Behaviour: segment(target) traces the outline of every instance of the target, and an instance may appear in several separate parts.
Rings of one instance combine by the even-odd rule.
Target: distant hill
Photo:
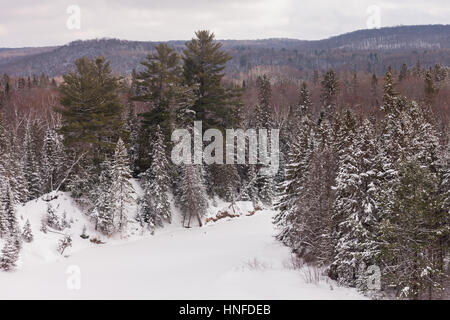
[[[390,65],[398,69],[403,62],[413,66],[419,60],[424,67],[439,63],[450,66],[450,25],[425,25],[423,26],[401,26],[357,31],[322,40],[310,41],[291,39],[235,40],[220,40],[226,49],[234,58],[227,66],[227,73],[231,75],[247,71],[257,66],[286,66],[301,70],[326,69],[331,67],[337,69],[343,68],[382,72]],[[135,68],[139,68],[140,63],[156,46],[158,42],[131,41],[112,39],[94,39],[96,40],[76,41],[63,46],[34,48],[0,49],[0,73],[25,76],[44,73],[50,76],[58,76],[68,71],[73,65],[73,61],[81,56],[94,57],[102,55],[110,60],[114,72],[121,74],[129,74]],[[181,52],[184,46],[184,41],[169,41],[168,43]]]

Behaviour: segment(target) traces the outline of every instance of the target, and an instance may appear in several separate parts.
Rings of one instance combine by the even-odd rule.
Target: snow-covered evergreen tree
[[[102,171],[100,175],[98,184],[96,188],[95,193],[96,199],[94,203],[94,209],[91,216],[95,221],[95,228],[105,234],[112,234],[115,228],[114,223],[114,204],[113,193],[111,192],[112,184],[112,170],[111,163],[107,160],[102,163]]]
[[[0,170],[2,170],[5,181],[7,181],[13,193],[15,203],[19,203],[27,201],[30,198],[24,173],[24,166],[22,153],[22,149],[19,144],[17,139],[16,131],[13,131],[3,142],[2,153],[0,156],[0,164],[1,162]]]
[[[15,236],[19,235],[19,229],[18,222],[16,216],[14,197],[13,193],[9,185],[7,184],[5,189],[2,195],[1,202],[1,208],[0,213],[2,216],[2,222],[6,231],[8,236]]]
[[[28,200],[32,200],[40,196],[41,179],[40,178],[38,166],[34,150],[34,145],[32,140],[31,131],[31,125],[27,124],[25,132],[24,145],[24,174],[27,188],[28,192]]]
[[[364,120],[363,124],[359,127],[351,141],[340,157],[338,174],[336,180],[336,199],[334,205],[334,216],[336,227],[335,252],[332,264],[330,269],[338,278],[341,283],[352,286],[357,286],[362,290],[366,290],[367,280],[366,268],[377,263],[376,248],[377,237],[375,231],[378,222],[376,197],[379,192],[379,184],[377,180],[377,174],[379,169],[375,131],[369,120]]]
[[[116,228],[118,231],[122,231],[126,225],[128,206],[132,203],[133,199],[132,195],[134,191],[130,181],[131,175],[129,164],[129,160],[126,148],[124,142],[119,138],[116,148],[112,165],[112,182],[111,191],[114,202],[114,219]]]
[[[33,236],[31,228],[31,225],[28,219],[27,220],[22,233],[22,238],[24,241],[28,243],[33,241]]]
[[[263,77],[259,77],[257,81],[258,91],[258,104],[256,105],[254,113],[255,117],[252,123],[253,127],[257,130],[266,129],[269,138],[271,134],[271,131],[274,127],[274,122],[272,118],[271,101],[271,85],[268,77],[265,74]],[[256,182],[255,182],[258,192],[258,198],[263,205],[272,206],[275,194],[275,186],[274,177],[269,175],[265,174],[264,165],[259,163],[259,164],[255,166],[256,178]],[[270,151],[270,137],[267,141],[267,147]],[[260,160],[263,150],[259,149],[258,151]],[[262,144],[259,140],[258,147],[261,148]]]
[[[434,173],[427,168],[413,161],[402,163],[399,169],[399,181],[394,187],[392,198],[382,200],[380,206],[389,213],[383,220],[380,226],[381,258],[383,265],[383,275],[382,279],[384,286],[394,288],[398,296],[415,299],[422,298],[432,299],[440,294],[444,288],[445,274],[444,266],[445,246],[442,242],[449,237],[450,231],[447,224],[449,220],[449,213],[443,195],[439,193],[439,181]]]
[[[126,119],[125,128],[129,133],[129,149],[128,151],[130,167],[132,174],[136,173],[137,169],[137,164],[139,153],[138,147],[139,147],[138,141],[139,137],[139,122],[135,110],[134,103],[129,101],[128,106],[128,110]]]
[[[47,207],[47,211],[44,220],[47,226],[59,231],[63,230],[63,227],[60,219],[56,213],[54,208],[53,207],[50,203],[48,203]]]
[[[260,203],[260,201],[259,194],[257,186],[257,176],[256,165],[254,165],[250,164],[249,166],[248,164],[248,180],[244,190],[245,194],[247,194],[251,200],[254,208],[258,207]]]
[[[327,118],[331,118],[335,116],[334,115],[336,108],[337,95],[338,91],[339,85],[336,73],[332,68],[325,73],[321,82],[322,89],[321,96],[322,105],[324,109],[325,114]]]
[[[192,218],[196,219],[199,226],[202,226],[202,218],[206,212],[207,206],[208,204],[206,191],[202,175],[201,166],[197,165],[184,165],[180,188],[181,194],[181,206],[184,213],[183,220],[183,226],[190,228]]]
[[[164,222],[171,223],[172,218],[171,213],[170,204],[168,196],[170,181],[168,172],[169,168],[169,164],[166,157],[166,148],[163,133],[158,125],[153,141],[153,154],[151,166],[143,176],[143,182],[144,196],[140,199],[139,214],[142,222],[147,223],[149,230],[153,232],[156,227],[162,227]]]
[[[62,178],[61,179],[61,174],[65,166],[65,159],[64,150],[62,145],[55,130],[48,127],[45,133],[44,140],[42,150],[42,180],[43,188],[44,192],[49,192],[55,189]]]
[[[6,243],[2,249],[1,253],[0,262],[0,269],[4,270],[5,271],[13,271],[19,258],[19,252],[20,250],[18,246],[17,247],[17,242],[14,236],[9,236],[6,242]]]
[[[308,89],[306,82],[303,82],[301,86],[300,92],[299,95],[299,101],[296,108],[297,114],[298,119],[300,119],[307,115],[309,115],[311,111],[312,104],[310,91]]]
[[[279,203],[275,206],[281,211],[275,218],[274,221],[281,230],[277,237],[281,241],[290,247],[295,240],[296,234],[291,234],[293,225],[292,222],[297,213],[297,207],[301,190],[305,187],[305,181],[308,174],[309,166],[314,146],[314,142],[313,125],[308,116],[303,116],[300,125],[300,131],[297,139],[292,141],[291,151],[288,155],[288,162],[285,169],[285,180],[279,188],[281,192]]]

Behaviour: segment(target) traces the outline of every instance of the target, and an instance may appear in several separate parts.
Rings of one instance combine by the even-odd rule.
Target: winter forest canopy
[[[437,299],[444,296],[449,287],[450,201],[450,68],[439,63],[423,67],[418,59],[412,66],[404,62],[399,70],[389,66],[384,74],[362,70],[315,70],[290,80],[279,75],[292,70],[262,65],[238,79],[227,75],[224,68],[232,58],[210,31],[197,31],[191,41],[186,42],[181,52],[165,43],[159,44],[131,74],[124,76],[113,74],[109,61],[102,57],[76,59],[71,71],[58,78],[50,78],[46,74],[21,77],[4,74],[0,81],[0,233],[1,243],[0,268],[5,271],[15,270],[23,246],[34,241],[36,231],[41,233],[56,232],[61,234],[57,247],[62,256],[73,243],[68,231],[72,221],[57,212],[49,202],[61,191],[70,193],[93,228],[107,239],[116,236],[126,237],[131,223],[139,225],[141,232],[153,234],[173,221],[176,207],[186,228],[200,227],[212,218],[207,216],[208,207],[218,198],[230,204],[223,216],[234,214],[235,202],[251,201],[254,212],[263,208],[277,210],[273,222],[277,231],[276,239],[292,250],[293,256],[309,264],[323,267],[329,277],[343,286],[354,287],[370,297],[395,297],[411,299]],[[173,164],[169,155],[174,145],[170,135],[177,128],[192,129],[193,121],[202,121],[204,131],[212,127],[223,132],[229,128],[280,130],[280,168],[275,176],[264,175],[262,164]],[[20,221],[15,207],[41,197],[49,203],[38,230],[31,231],[30,221]],[[375,270],[381,270],[380,288],[373,288],[371,280]],[[143,192],[138,198],[132,181],[137,181]]]

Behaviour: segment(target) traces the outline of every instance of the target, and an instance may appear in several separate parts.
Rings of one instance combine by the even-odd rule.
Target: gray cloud
[[[323,0],[197,0],[188,1],[184,0],[59,0],[19,0],[11,1],[1,0],[0,23],[0,47],[36,46],[62,44],[78,39],[109,37],[133,40],[159,40],[190,39],[195,29],[212,29],[220,39],[250,39],[274,37],[286,37],[302,39],[320,39],[346,32],[365,28],[368,17],[366,10],[370,5],[378,5],[381,10],[381,26],[421,24],[449,24],[450,8],[447,0],[398,0],[394,1],[350,0],[343,1]],[[81,30],[70,30],[65,26],[69,16],[66,11],[68,6],[75,4],[81,8]]]

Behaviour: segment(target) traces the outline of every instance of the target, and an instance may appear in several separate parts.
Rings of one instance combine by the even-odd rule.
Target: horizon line
[[[439,26],[446,27],[450,27],[450,24],[420,24],[418,25],[404,25],[384,26],[379,28],[363,29],[358,29],[351,31],[335,35],[325,38],[310,40],[305,40],[296,38],[282,37],[274,37],[251,39],[234,39],[230,38],[226,39],[216,39],[215,41],[221,42],[226,41],[255,41],[278,40],[285,40],[305,42],[314,42],[323,41],[357,32],[374,30],[378,30],[394,28],[413,27]],[[29,46],[7,47],[0,47],[0,49],[20,49],[43,48],[49,48],[62,47],[78,41],[110,40],[115,40],[133,42],[159,43],[163,43],[183,41],[189,41],[192,39],[182,39],[160,40],[131,40],[122,38],[108,37],[99,37],[97,38],[81,39],[77,39],[72,41],[61,44],[48,45],[38,46]]]

